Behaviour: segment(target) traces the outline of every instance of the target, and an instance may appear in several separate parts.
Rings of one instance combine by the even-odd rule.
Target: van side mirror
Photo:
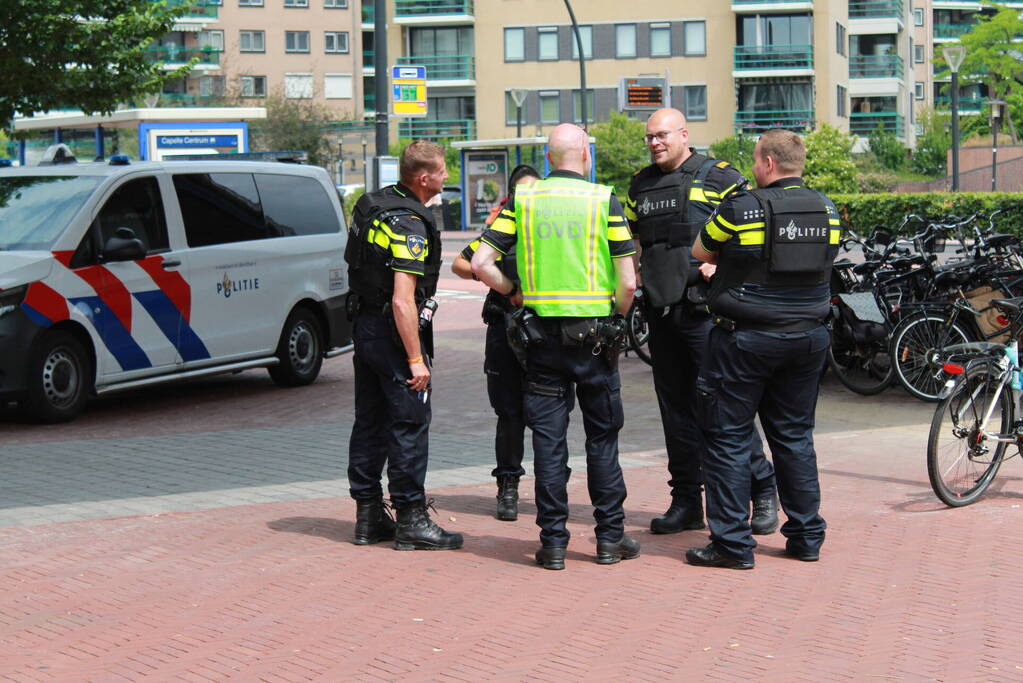
[[[146,249],[142,241],[136,237],[134,231],[127,227],[121,227],[116,230],[114,235],[107,240],[103,247],[102,260],[106,262],[139,260],[146,256]]]

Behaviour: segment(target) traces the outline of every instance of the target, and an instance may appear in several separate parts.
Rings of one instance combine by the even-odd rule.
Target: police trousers
[[[386,463],[390,498],[394,507],[406,507],[424,501],[428,454],[428,432],[431,419],[431,392],[415,392],[409,389],[406,380],[411,378],[404,347],[394,340],[391,318],[382,315],[361,313],[354,319],[354,347],[355,419],[350,439],[348,473],[351,497],[360,500],[382,495],[381,476]]]
[[[570,474],[567,432],[574,399],[571,389],[574,382],[584,422],[588,492],[593,506],[597,540],[615,543],[621,540],[624,532],[624,504],[626,489],[618,457],[618,434],[624,422],[618,371],[604,354],[592,355],[593,345],[564,346],[559,337],[548,334],[544,341],[529,346],[525,407],[526,423],[532,429],[537,517],[542,545],[546,547],[567,546],[570,535],[566,527],[569,512],[567,492],[567,484]]]
[[[668,457],[669,483],[673,504],[681,506],[700,506],[702,478],[701,465],[705,451],[704,437],[698,424],[698,397],[696,391],[697,376],[707,354],[706,348],[713,324],[709,315],[690,311],[687,302],[672,305],[663,316],[663,309],[654,309],[648,312],[647,319],[650,332],[648,342],[652,362],[655,392],[658,400]],[[754,426],[749,435],[751,458],[751,498],[775,493],[774,469],[765,456],[759,435]]]
[[[525,474],[522,464],[524,453],[525,420],[523,405],[523,369],[507,342],[506,326],[503,316],[494,316],[487,326],[484,367],[490,404],[497,417],[495,440],[496,467],[492,472],[493,477],[507,476],[520,477]]]
[[[828,331],[822,326],[810,331],[784,333],[741,330],[732,333],[716,327],[710,332],[709,353],[697,382],[707,447],[704,463],[708,523],[712,542],[720,552],[751,561],[755,545],[749,521],[751,451],[748,435],[758,412],[773,457],[781,505],[788,518],[780,529],[796,551],[816,551],[824,541],[826,523],[819,513],[820,490],[813,434],[817,397],[829,339]]]

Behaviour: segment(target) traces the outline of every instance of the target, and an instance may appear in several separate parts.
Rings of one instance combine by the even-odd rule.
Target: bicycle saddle
[[[939,273],[934,277],[935,285],[941,288],[948,288],[963,284],[971,278],[972,274],[971,270],[946,270]]]
[[[1023,306],[1023,297],[1016,297],[1008,299],[991,299],[990,303],[1002,311],[1008,314],[1018,314]]]
[[[990,247],[996,249],[1019,243],[1019,239],[1016,235],[1006,234],[994,234],[985,238],[986,244]]]

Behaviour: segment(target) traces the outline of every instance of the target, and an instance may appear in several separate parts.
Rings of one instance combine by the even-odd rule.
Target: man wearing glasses
[[[645,140],[653,163],[634,174],[624,207],[639,253],[642,293],[650,331],[649,342],[655,384],[667,449],[671,503],[664,515],[651,520],[651,533],[664,534],[704,528],[701,461],[705,447],[697,420],[696,379],[712,324],[706,304],[707,284],[716,267],[693,260],[690,245],[723,198],[747,180],[727,162],[713,160],[689,148],[685,116],[675,108],[663,108],[653,113],[647,121]],[[774,472],[765,456],[757,433],[750,433],[753,507],[752,528],[754,534],[771,534],[778,526]]]

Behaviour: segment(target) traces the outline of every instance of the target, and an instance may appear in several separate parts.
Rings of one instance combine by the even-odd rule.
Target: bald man
[[[665,107],[653,113],[647,121],[645,140],[653,163],[635,173],[625,204],[625,213],[630,223],[640,256],[644,303],[650,332],[649,343],[655,385],[667,450],[671,503],[664,515],[651,520],[651,533],[664,534],[704,528],[701,462],[706,448],[697,418],[701,408],[697,403],[696,380],[712,325],[706,305],[707,282],[713,275],[715,266],[694,261],[690,252],[693,240],[723,198],[747,181],[728,162],[713,160],[690,149],[686,120],[681,111]],[[754,534],[770,534],[778,525],[773,467],[765,457],[758,433],[750,433],[753,511],[752,526]]]
[[[541,545],[534,559],[546,569],[562,570],[569,538],[567,484],[569,477],[567,435],[569,416],[577,396],[582,411],[586,436],[587,481],[596,523],[597,563],[612,564],[639,556],[640,544],[624,533],[625,485],[618,459],[618,434],[624,421],[615,353],[601,352],[615,344],[613,330],[624,332],[623,316],[631,305],[636,285],[631,236],[620,205],[611,188],[590,183],[585,178],[591,167],[588,135],[578,126],[563,123],[550,132],[547,157],[554,169],[550,176],[527,187],[517,187],[490,228],[484,234],[471,263],[474,274],[492,289],[509,297],[514,306],[525,306],[523,318],[538,338],[527,347],[525,417],[533,435],[536,506]],[[497,255],[507,253],[514,245],[521,289],[496,266]]]

